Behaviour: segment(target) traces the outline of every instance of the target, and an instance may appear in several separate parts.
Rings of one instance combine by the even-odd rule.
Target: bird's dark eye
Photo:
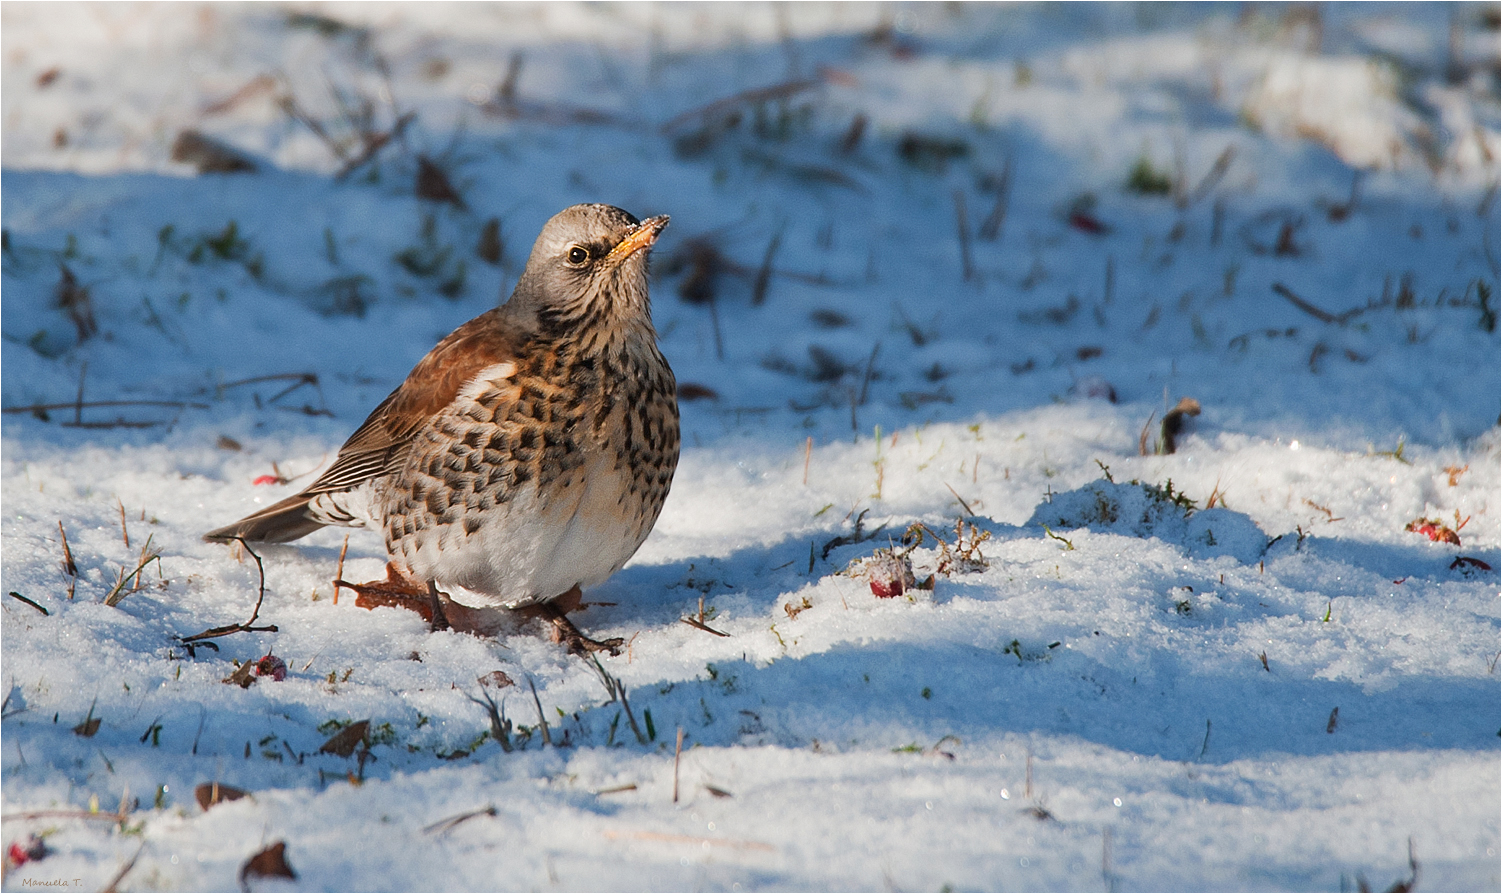
[[[585,262],[589,260],[590,254],[588,250],[581,246],[575,245],[569,248],[566,256],[569,264],[576,266],[582,266]]]

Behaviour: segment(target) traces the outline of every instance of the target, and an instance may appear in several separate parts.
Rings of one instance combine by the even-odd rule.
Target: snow
[[[1498,306],[1498,61],[1494,6],[929,5],[5,4],[3,14],[3,407],[61,406],[3,416],[1,573],[3,598],[3,845],[42,838],[47,856],[6,868],[7,891],[55,880],[103,889],[132,858],[121,889],[231,890],[250,856],[281,840],[296,880],[250,876],[253,889],[1350,889],[1408,879],[1410,841],[1424,889],[1498,889],[1502,441]],[[265,593],[254,628],[187,649],[181,638],[251,618],[262,581],[255,560],[199,537],[308,483],[363,417],[438,339],[506,294],[544,220],[578,200],[673,216],[654,261],[654,319],[678,378],[714,394],[682,403],[685,451],[661,521],[627,568],[586,594],[585,633],[631,641],[597,668],[550,643],[538,624],[493,615],[490,636],[430,631],[417,614],[332,598],[342,549],[346,580],[381,578],[385,557],[375,534],[325,529],[293,545],[260,548]],[[340,101],[371,104],[375,132],[414,112],[404,135],[345,178],[331,143],[359,152]],[[189,127],[253,156],[258,173],[198,175],[170,152]],[[723,255],[713,305],[685,300],[698,242]],[[720,99],[805,78],[816,82],[777,101],[679,119]],[[1170,456],[1151,453],[1164,413],[1186,395],[1201,403]],[[419,154],[443,168],[465,208],[413,195]],[[341,723],[370,719],[367,758],[319,752]],[[238,662],[282,658],[287,679],[225,684]],[[252,795],[201,810],[193,787],[214,781]],[[490,112],[514,57],[516,119]],[[497,265],[475,251],[492,216],[505,246]],[[512,725],[508,752],[490,734],[489,697]],[[912,585],[879,599],[869,577],[905,573]],[[773,238],[779,240],[762,304],[753,286]],[[277,102],[286,96],[330,134],[323,141]],[[104,603],[149,544],[156,559]],[[1407,529],[1425,522],[1456,531],[1459,545]]]

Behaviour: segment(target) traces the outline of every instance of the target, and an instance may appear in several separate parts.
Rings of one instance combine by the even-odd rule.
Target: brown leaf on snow
[[[369,720],[362,720],[351,724],[327,740],[319,749],[320,753],[328,753],[343,757],[350,757],[356,748],[366,735],[370,722]]]
[[[297,876],[286,860],[285,854],[286,842],[278,841],[251,857],[241,868],[239,878],[243,890],[248,890],[247,876],[287,878],[296,880]]]
[[[195,798],[202,809],[206,810],[218,803],[234,801],[246,797],[248,793],[237,788],[216,782],[199,784],[195,789]]]

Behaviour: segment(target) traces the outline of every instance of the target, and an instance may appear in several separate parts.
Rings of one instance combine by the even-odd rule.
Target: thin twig
[[[970,244],[966,204],[963,190],[956,188],[953,192],[957,229],[961,259],[963,279],[968,282],[974,278],[974,272],[971,259]]]
[[[818,79],[803,79],[790,81],[764,88],[746,90],[679,114],[661,126],[660,130],[664,133],[668,133],[690,120],[708,118],[740,105],[754,105],[777,99],[785,99],[804,91],[820,86],[822,82]]]
[[[1194,189],[1183,198],[1179,205],[1180,208],[1185,208],[1198,202],[1211,192],[1224,176],[1236,154],[1236,146],[1228,145],[1218,157],[1210,170]]]
[[[724,361],[724,348],[716,297],[711,293],[708,304],[710,311],[717,360]]]
[[[605,830],[604,835],[611,839],[628,838],[641,840],[701,846],[727,846],[740,849],[752,849],[766,851],[775,851],[774,846],[762,842],[747,840],[721,839],[660,833],[648,831],[631,831],[621,832],[613,830]]]
[[[597,790],[591,793],[597,796],[622,793],[637,790],[638,786],[634,783],[625,784]]]
[[[265,583],[264,568],[261,559],[244,538],[236,536],[230,539],[237,542],[250,554],[257,564],[259,576],[259,587],[258,598],[251,616],[246,622],[207,629],[199,634],[179,639],[185,644],[241,632],[278,632],[278,625],[268,625],[260,627],[253,626],[258,617],[265,593]]]
[[[813,440],[811,436],[806,439],[805,458],[802,483],[805,487],[808,482],[808,474]]]
[[[111,813],[78,809],[72,810],[48,810],[30,811],[0,815],[0,822],[8,822],[18,820],[26,820],[50,818],[105,819],[115,823],[125,823],[128,819],[128,814],[120,813]]]
[[[120,576],[104,599],[104,604],[108,606],[116,606],[128,593],[125,589],[126,581],[134,576],[139,582],[139,573],[151,562],[160,558],[159,552],[150,551],[151,536],[143,547],[139,563],[133,571],[126,573],[122,565]],[[134,592],[138,590],[138,586],[133,588],[128,592]]]
[[[764,303],[771,276],[773,272],[773,262],[782,238],[782,232],[780,228],[773,236],[769,243],[761,266],[758,270],[753,285],[751,302],[753,306],[758,306]]]
[[[401,138],[405,130],[416,117],[415,112],[407,112],[397,118],[391,129],[385,132],[361,134],[364,147],[359,155],[347,161],[335,177],[336,182],[347,179],[349,175],[373,159],[381,150],[392,142]]]
[[[1011,178],[1011,160],[1009,156],[1003,163],[1002,172],[996,187],[997,196],[996,203],[991,212],[981,226],[978,235],[982,241],[993,242],[999,238],[1006,217]]]
[[[1344,322],[1345,317],[1332,314],[1304,300],[1282,283],[1273,283],[1272,288],[1275,293],[1286,299],[1300,309],[1323,322],[1340,324]]]
[[[81,365],[78,389],[75,404],[75,424],[82,424],[81,416],[84,400],[83,402],[85,383],[85,379],[88,365],[87,361],[83,361]]]
[[[677,728],[674,765],[673,779],[672,802],[676,804],[679,799],[679,769],[684,733],[681,726]]]
[[[469,700],[486,709],[490,724],[492,737],[499,743],[505,753],[510,753],[515,749],[510,740],[511,722],[505,718],[503,707],[495,702],[482,682],[480,689],[482,698],[478,699],[465,693]]]
[[[117,496],[117,505],[119,509],[120,521],[122,529],[122,533],[125,549],[130,549],[130,543],[126,521],[125,511],[123,507],[123,503]]]
[[[1148,456],[1148,436],[1152,423],[1156,417],[1156,411],[1153,411],[1144,425],[1139,435],[1139,456]]]
[[[539,716],[539,722],[542,732],[543,741],[545,746],[550,746],[553,744],[551,739],[549,726],[542,708],[536,691],[535,682],[529,676],[528,680],[535,706]]]
[[[333,583],[333,604],[337,606],[340,590],[343,583],[343,568],[350,535],[346,534],[341,549],[336,570],[336,574]]]
[[[680,621],[690,626],[718,636],[727,638],[732,635],[719,631],[708,626],[702,622],[693,618],[681,618]]]
[[[433,823],[423,828],[424,834],[431,834],[435,832],[445,833],[464,822],[482,816],[489,816],[494,817],[498,815],[498,809],[493,805],[487,805],[487,807],[459,814]]]
[[[111,894],[118,891],[120,884],[128,873],[133,869],[139,857],[146,847],[147,842],[143,840],[134,855],[125,862],[110,882],[101,890],[106,894]]]
[[[34,608],[45,616],[49,616],[50,612],[44,607],[27,597],[15,591],[9,591],[8,595]]]
[[[863,375],[857,403],[862,406],[867,402],[868,389],[874,373],[874,363],[882,343],[879,341],[874,344]]]
[[[0,408],[0,413],[44,413],[50,410],[75,409],[74,427],[86,426],[79,417],[82,409],[106,407],[164,407],[178,409],[192,408],[197,409],[209,409],[209,404],[180,401],[131,400],[109,400],[105,401],[72,402],[44,404],[38,403],[29,405]]]
[[[220,391],[245,385],[271,381],[294,381],[299,384],[308,383],[318,385],[318,377],[315,373],[306,372],[302,373],[286,373],[262,375],[220,384],[216,388]]]
[[[78,569],[73,557],[63,526],[59,519],[58,525],[62,541],[64,556],[64,571],[70,576],[77,576]]]
[[[974,516],[975,514],[968,503],[959,495],[955,489],[946,482],[945,483],[946,488],[950,490],[951,494],[958,500],[965,511],[967,516]]]

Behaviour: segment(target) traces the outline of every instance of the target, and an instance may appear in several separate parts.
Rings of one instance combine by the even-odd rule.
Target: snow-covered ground
[[[1502,559],[1502,447],[1499,443],[1498,13],[1496,5],[364,5],[0,4],[3,108],[3,734],[4,887],[159,889],[946,889],[1349,889],[1417,879],[1421,889],[1497,890],[1499,872],[1499,575]],[[261,581],[255,561],[199,536],[309,482],[360,420],[443,334],[506,295],[542,222],[580,200],[673,217],[654,257],[654,317],[684,392],[685,452],[662,520],[631,565],[588,595],[581,628],[631,644],[598,667],[569,656],[535,625],[502,624],[493,637],[431,632],[416,614],[333,598],[344,530],[261,551],[265,594],[254,628],[188,647],[182,638],[251,618]],[[240,150],[256,172],[200,175],[172,147],[190,129]],[[381,577],[380,539],[352,532],[343,577]],[[1195,398],[1173,455],[1155,452],[1166,410]],[[279,841],[296,880],[256,874],[246,861]],[[319,750],[346,723],[369,720],[364,743],[348,757]],[[226,685],[237,665],[269,654],[288,672]],[[193,791],[207,782],[251,793],[202,810]],[[491,733],[490,697],[512,725],[505,750]],[[906,559],[919,586],[883,599]]]

